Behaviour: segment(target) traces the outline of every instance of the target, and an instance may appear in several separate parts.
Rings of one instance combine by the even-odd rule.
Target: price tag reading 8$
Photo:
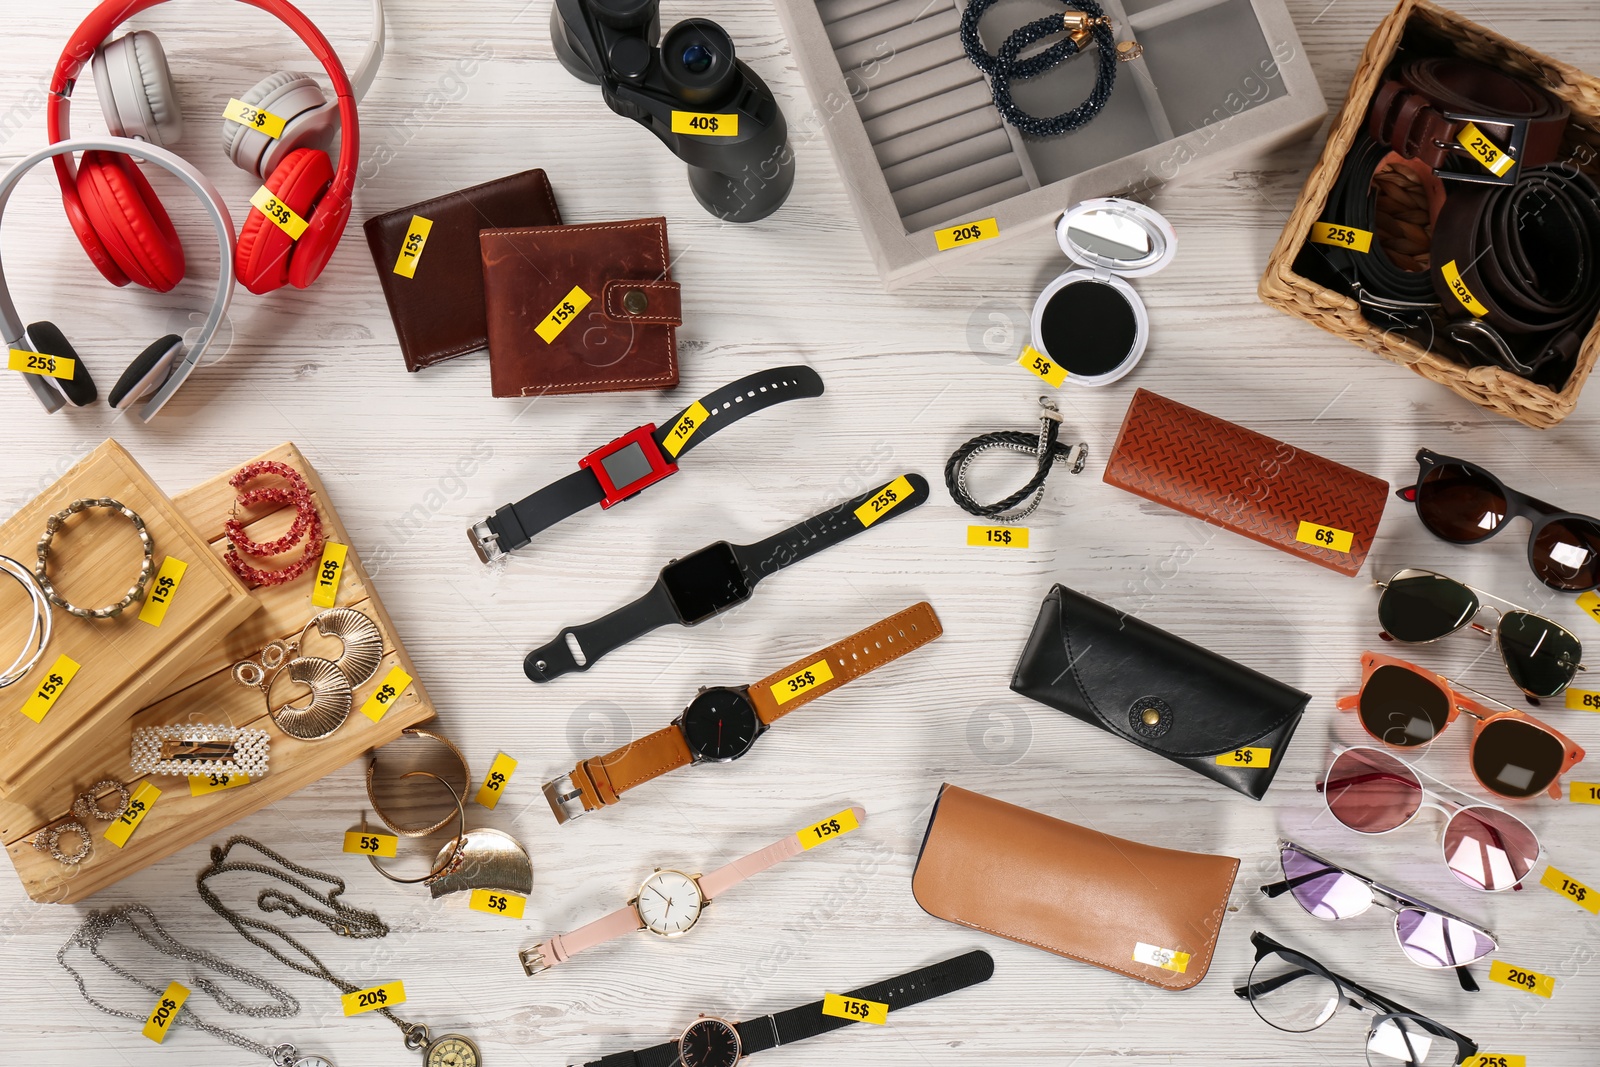
[[[398,665],[391,669],[361,708],[361,712],[375,723],[380,721],[387,712],[410,685],[412,680],[411,676]]]

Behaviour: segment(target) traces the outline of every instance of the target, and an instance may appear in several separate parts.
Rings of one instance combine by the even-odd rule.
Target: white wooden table
[[[698,1014],[761,1015],[981,946],[997,959],[993,981],[940,1003],[761,1058],[773,1067],[834,1060],[899,1067],[969,1064],[1363,1064],[1364,1023],[1352,1013],[1303,1038],[1271,1031],[1231,991],[1250,971],[1250,931],[1260,929],[1534,1067],[1593,1065],[1600,1047],[1600,921],[1542,888],[1490,897],[1465,890],[1442,868],[1432,820],[1371,840],[1332,825],[1311,785],[1334,737],[1356,737],[1333,703],[1359,681],[1358,652],[1377,641],[1372,574],[1407,565],[1430,566],[1562,619],[1598,647],[1595,625],[1528,574],[1520,524],[1487,546],[1453,548],[1424,533],[1409,507],[1393,500],[1368,570],[1352,581],[1143,502],[1098,480],[1132,388],[1145,386],[1404,485],[1419,445],[1477,459],[1523,490],[1577,510],[1600,510],[1595,395],[1556,431],[1531,432],[1257,302],[1254,286],[1321,138],[1242,171],[1184,183],[1154,198],[1181,236],[1176,262],[1137,285],[1150,306],[1154,340],[1139,370],[1113,389],[1061,392],[1070,435],[1088,440],[1093,460],[1080,478],[1053,477],[1027,551],[967,548],[967,519],[938,484],[945,456],[974,432],[1033,428],[1039,382],[1011,366],[1036,288],[1065,265],[1047,233],[901,296],[881,289],[823,140],[796,143],[800,178],[785,209],[754,227],[721,226],[693,203],[680,164],[553,61],[545,0],[391,1],[388,58],[363,112],[364,180],[348,236],[317,287],[235,300],[227,362],[204,372],[148,427],[94,409],[47,417],[15,379],[0,402],[0,513],[7,514],[110,434],[173,492],[288,438],[312,456],[368,561],[389,556],[375,577],[452,735],[481,775],[501,748],[521,761],[504,804],[473,819],[515,833],[535,857],[535,888],[521,923],[386,884],[338,845],[365,805],[362,761],[236,826],[302,862],[347,875],[353,901],[378,909],[395,928],[386,942],[347,944],[316,928],[310,939],[334,969],[359,981],[405,980],[407,1018],[474,1035],[490,1064],[562,1065],[665,1040]],[[372,214],[535,165],[547,169],[568,221],[665,215],[686,300],[679,391],[522,402],[491,399],[482,355],[408,376],[357,223]],[[1192,992],[1169,995],[1086,966],[939,922],[917,908],[908,884],[930,801],[946,780],[1133,839],[1243,858],[1211,976]],[[1059,580],[1314,694],[1270,797],[1258,805],[1009,692],[1007,681],[1042,595]],[[924,597],[948,628],[941,641],[790,718],[741,763],[675,773],[605,813],[558,829],[537,787],[575,762],[668,723],[702,684],[747,682]],[[751,604],[704,628],[660,630],[583,675],[535,689],[519,670],[526,649],[639,595],[665,560],[716,539],[755,540],[908,469],[936,484],[928,506],[764,583]],[[801,360],[823,373],[827,395],[763,414],[696,453],[683,475],[624,507],[570,521],[496,569],[480,566],[463,537],[467,523],[559,476],[589,449],[745,372]],[[215,275],[200,213],[158,177],[189,246],[189,278],[170,295],[110,291],[71,240],[46,167],[26,181],[5,225],[5,260],[25,319],[54,318],[105,384],[154,336],[188,327]],[[89,907],[38,906],[0,874],[0,998],[11,1059],[26,1063],[201,1064],[260,1062],[191,1030],[159,1047],[81,1002],[53,954]],[[1549,1002],[1490,983],[1475,996],[1403,959],[1380,911],[1333,927],[1255,889],[1277,877],[1275,841],[1286,835],[1486,923],[1502,937],[1501,959],[1558,977]],[[618,906],[655,865],[710,869],[850,802],[870,811],[863,831],[740,887],[685,941],[633,938],[530,981],[515,951]],[[138,18],[165,39],[190,127],[181,148],[207,170],[241,215],[255,183],[223,162],[212,115],[270,70],[308,65],[299,44],[262,14],[231,4],[177,3]],[[225,928],[194,894],[199,844],[101,894],[91,904],[149,903],[183,940],[229,954],[295,991],[304,1007],[292,1024],[244,1027],[253,1037],[323,1051],[343,1067],[413,1063],[381,1018],[343,1019],[333,988],[288,971]],[[87,5],[9,2],[0,83],[0,154],[12,160],[45,143],[42,88],[66,36]],[[718,18],[794,120],[811,107],[769,3],[668,3],[664,18]],[[1495,5],[1466,0],[1463,12],[1556,57],[1600,71],[1600,35],[1587,0]],[[1382,0],[1290,0],[1329,103],[1341,100],[1360,48],[1389,5]],[[1600,810],[1542,799],[1519,806],[1562,871],[1600,885]],[[1415,653],[1416,659],[1497,696],[1515,695],[1487,644],[1468,633]],[[304,6],[350,59],[366,31],[365,2],[307,0]],[[1547,718],[1600,756],[1600,718],[1547,705]],[[1466,786],[1462,725],[1429,765]],[[104,129],[86,85],[74,129]],[[146,995],[112,990],[128,1006],[147,1011]]]

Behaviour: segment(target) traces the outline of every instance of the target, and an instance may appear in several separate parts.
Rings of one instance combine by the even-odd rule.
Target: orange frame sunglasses
[[[1415,748],[1428,744],[1465,712],[1475,720],[1469,758],[1475,778],[1485,789],[1501,797],[1523,799],[1545,791],[1553,798],[1560,799],[1559,777],[1586,757],[1583,748],[1554,728],[1524,712],[1469,689],[1475,696],[1503,707],[1498,711],[1465,696],[1446,678],[1401,659],[1369,651],[1362,654],[1363,677],[1359,693],[1339,699],[1339,710],[1358,711],[1361,725],[1372,738],[1395,748]]]

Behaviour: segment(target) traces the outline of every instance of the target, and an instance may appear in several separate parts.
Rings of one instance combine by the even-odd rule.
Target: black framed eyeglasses
[[[1469,1038],[1335,972],[1308,955],[1292,950],[1258,931],[1251,934],[1257,957],[1247,984],[1235,989],[1236,996],[1248,1000],[1259,1017],[1270,1026],[1289,1033],[1306,1033],[1323,1026],[1345,1005],[1373,1015],[1365,1038],[1368,1067],[1454,1067],[1478,1052],[1479,1046]]]

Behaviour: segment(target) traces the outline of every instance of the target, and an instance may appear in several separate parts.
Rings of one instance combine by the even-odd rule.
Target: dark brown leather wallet
[[[677,385],[679,377],[674,329],[682,323],[679,286],[671,279],[666,220],[660,217],[573,225],[484,230],[480,235],[493,396],[506,397],[664,389]]]
[[[504,227],[559,225],[561,220],[546,173],[536,168],[372,217],[363,226],[409,372],[486,347],[488,342],[479,238],[479,230]],[[413,220],[426,220],[427,232],[417,241]]]

